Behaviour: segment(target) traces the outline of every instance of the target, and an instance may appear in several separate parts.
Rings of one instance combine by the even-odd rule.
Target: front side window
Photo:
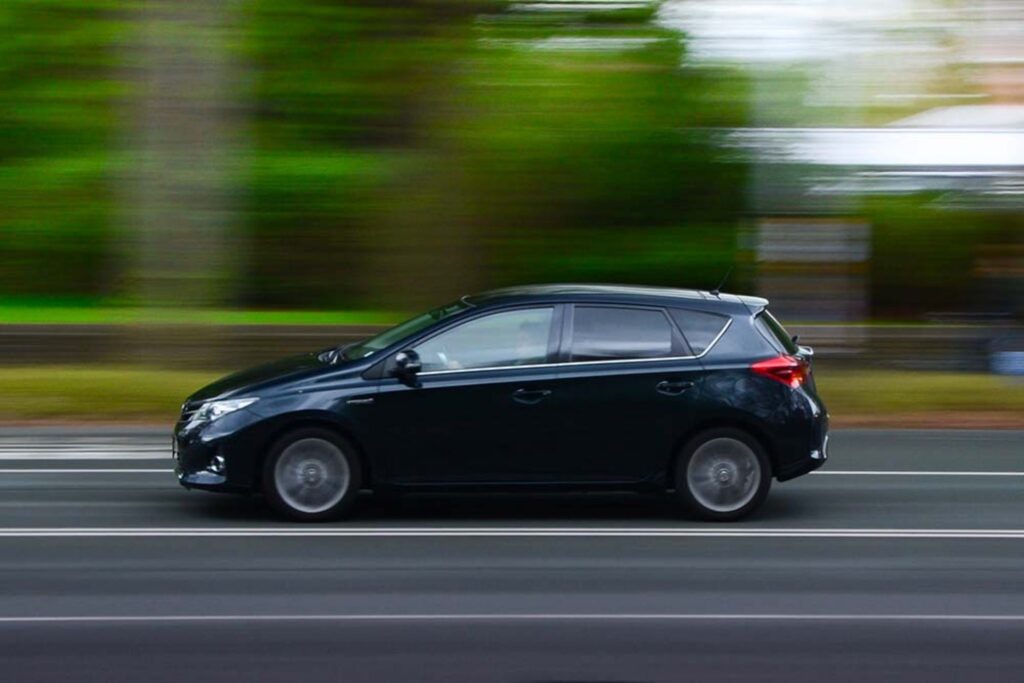
[[[637,359],[667,357],[673,355],[673,336],[670,322],[660,310],[588,306],[577,306],[574,311],[570,349],[570,361],[576,362],[624,359]]]
[[[474,319],[436,336],[413,348],[420,356],[423,371],[437,371],[540,364],[548,361],[548,345],[554,308],[546,307],[501,312]]]

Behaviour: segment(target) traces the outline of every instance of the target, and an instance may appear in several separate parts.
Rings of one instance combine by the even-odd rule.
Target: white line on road
[[[761,621],[856,621],[911,622],[915,621],[936,622],[1024,622],[1024,615],[1012,614],[804,614],[791,613],[773,614],[754,613],[750,614],[654,613],[520,613],[440,613],[432,614],[413,613],[409,614],[301,614],[175,615],[84,615],[50,616],[0,616],[0,623],[106,623],[227,622],[387,622],[410,621],[460,622],[471,621]]]
[[[119,474],[142,473],[156,473],[165,474],[174,472],[174,468],[1,468],[0,474]]]
[[[486,527],[368,527],[330,528],[286,527],[168,528],[29,527],[25,528],[0,528],[0,538],[14,538],[177,537],[196,538],[205,537],[350,538],[603,538],[862,538],[895,539],[1024,539],[1024,529],[881,529],[859,528],[758,528],[736,529],[706,528],[669,528],[647,527],[642,528],[534,527],[516,528]]]
[[[810,473],[815,476],[826,475],[863,476],[908,476],[921,477],[936,476],[959,477],[1024,477],[1024,471],[914,471],[892,470],[821,470]],[[108,474],[123,473],[157,472],[162,473],[174,472],[173,468],[0,468],[0,474],[34,473],[32,474],[51,473],[71,474],[80,473],[104,473]],[[101,459],[108,460],[130,459],[135,460],[165,460],[169,458],[163,456],[159,458],[128,458],[106,457]],[[49,460],[58,458],[42,458],[39,460]],[[80,459],[78,458],[59,458],[63,459]]]
[[[817,475],[849,475],[872,476],[986,476],[995,477],[1002,476],[1011,477],[1024,476],[1024,471],[932,471],[874,470],[819,470],[811,473]]]
[[[50,451],[36,452],[27,451],[11,452],[0,452],[0,461],[16,461],[21,460],[30,461],[69,460],[110,460],[127,461],[150,460],[170,460],[172,456],[170,450],[146,452],[115,452],[107,450],[88,451],[74,450],[63,452]]]

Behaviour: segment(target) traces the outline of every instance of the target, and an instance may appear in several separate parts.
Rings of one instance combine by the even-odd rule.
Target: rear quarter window
[[[756,324],[761,332],[766,338],[775,342],[782,351],[791,354],[795,354],[799,352],[798,345],[793,341],[792,337],[785,329],[779,321],[769,312],[766,310],[757,315],[756,320]]]
[[[685,338],[694,354],[699,355],[705,352],[718,337],[729,321],[727,316],[700,311],[673,308],[668,310]]]

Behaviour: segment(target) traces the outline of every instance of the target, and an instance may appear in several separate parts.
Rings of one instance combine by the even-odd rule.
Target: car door
[[[415,387],[389,377],[382,381],[374,403],[375,424],[372,447],[385,463],[387,479],[400,484],[531,482],[544,478],[555,428],[550,411],[551,388],[558,369],[552,362],[557,351],[561,307],[551,305],[515,308],[482,314],[414,344],[422,364]]]
[[[690,427],[702,366],[665,312],[657,307],[580,304],[568,308],[564,317],[561,370],[553,389],[551,408],[560,426],[557,440],[568,478],[591,482],[637,482],[663,474],[677,441]]]

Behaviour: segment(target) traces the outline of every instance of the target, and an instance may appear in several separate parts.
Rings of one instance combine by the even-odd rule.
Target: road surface
[[[141,430],[112,433],[53,430],[0,431],[0,680],[586,681],[781,680],[1024,680],[1024,432],[835,431],[830,461],[821,472],[776,486],[758,516],[741,524],[711,525],[676,517],[664,502],[632,496],[523,497],[519,496],[425,497],[387,503],[366,498],[353,521],[300,527],[277,521],[259,501],[179,489],[170,470],[169,435]]]

